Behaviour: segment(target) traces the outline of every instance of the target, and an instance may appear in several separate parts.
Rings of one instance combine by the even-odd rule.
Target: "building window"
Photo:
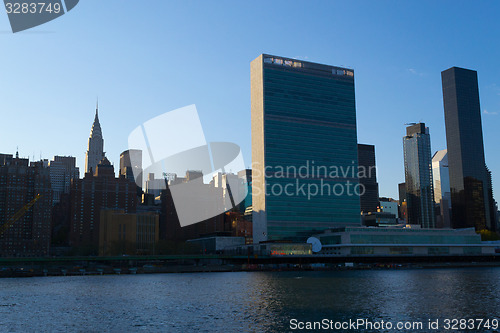
[[[431,255],[442,255],[449,254],[449,247],[429,247],[428,250],[428,254]]]
[[[413,252],[413,248],[409,247],[390,247],[389,249],[389,253],[392,254],[412,254]]]
[[[368,247],[368,246],[366,247],[352,247],[351,250],[351,255],[359,255],[374,254],[374,248],[372,247]]]

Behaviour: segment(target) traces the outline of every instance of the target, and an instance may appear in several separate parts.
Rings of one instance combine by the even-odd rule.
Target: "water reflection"
[[[303,321],[321,321],[324,317],[336,321],[363,318],[373,321],[421,321],[427,323],[428,319],[461,318],[495,318],[500,312],[500,268],[472,268],[466,269],[399,270],[317,272],[231,273],[56,277],[0,280],[2,287],[0,291],[0,331],[114,331],[195,331],[208,332],[221,331],[274,332],[290,331],[289,322],[293,318]]]

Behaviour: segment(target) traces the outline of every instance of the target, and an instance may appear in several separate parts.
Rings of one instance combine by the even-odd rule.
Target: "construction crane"
[[[407,123],[403,124],[406,126],[410,126],[418,124],[413,122],[412,122],[411,123]]]
[[[24,206],[2,225],[0,227],[0,235],[2,234],[9,228],[27,212],[42,196],[41,194],[37,194],[33,200],[28,203]]]

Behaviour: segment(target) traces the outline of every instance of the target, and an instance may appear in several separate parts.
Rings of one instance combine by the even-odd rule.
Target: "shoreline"
[[[86,267],[78,266],[40,267],[31,267],[27,265],[19,265],[8,267],[2,267],[0,264],[0,278],[37,277],[78,276],[121,275],[149,274],[210,273],[235,272],[307,272],[359,270],[397,270],[420,269],[465,268],[483,268],[500,267],[500,262],[453,262],[401,263],[355,263],[346,261],[345,263],[329,264],[292,264],[288,263],[274,264],[247,264],[237,265],[227,264],[195,265],[145,265],[137,267],[119,267],[99,265],[90,265]]]

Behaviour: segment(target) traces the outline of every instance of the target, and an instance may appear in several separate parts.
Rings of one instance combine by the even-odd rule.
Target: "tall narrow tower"
[[[85,165],[85,171],[86,173],[90,172],[94,173],[98,164],[106,156],[103,150],[104,144],[101,127],[99,122],[98,113],[98,106],[97,104],[95,118],[93,123],[88,142],[88,148],[86,152]]]
[[[453,228],[475,227],[477,231],[486,228],[495,230],[496,223],[490,219],[490,195],[488,173],[485,161],[477,72],[472,70],[454,67],[441,72],[446,131],[452,211],[451,223]]]
[[[424,228],[435,228],[434,199],[432,170],[431,147],[429,130],[424,123],[418,123],[406,128],[407,134],[403,139],[405,175],[408,223],[421,225]]]
[[[376,212],[379,204],[379,190],[376,175],[375,145],[358,144],[358,149],[359,181],[363,186],[365,190],[363,194],[360,197],[360,206],[362,214],[366,214],[369,212]],[[364,174],[360,173],[364,170]]]

